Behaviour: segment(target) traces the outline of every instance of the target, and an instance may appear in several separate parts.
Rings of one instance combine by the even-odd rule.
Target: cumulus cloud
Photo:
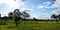
[[[33,11],[33,9],[29,8],[23,8],[20,10],[21,12],[26,11]]]
[[[0,0],[0,10],[3,12],[0,12],[0,13],[4,14],[3,13],[7,15],[9,13],[7,12],[13,11],[13,10],[18,8],[18,9],[22,6],[24,6],[24,3],[20,0],[15,0],[17,1],[11,0]],[[4,9],[4,13],[3,11]]]
[[[18,8],[22,5],[24,5],[23,2],[20,1],[20,4],[18,0],[17,1],[11,0],[0,0],[0,4],[5,4],[9,6],[11,8]]]
[[[53,2],[47,2],[41,3],[44,5],[39,5],[38,7],[39,9],[50,8],[60,8],[60,0],[56,0],[55,2],[54,0],[54,4],[51,3]],[[51,6],[48,5],[52,4]]]
[[[18,4],[16,4],[18,3],[12,0],[0,0],[1,2],[0,1],[1,5],[3,3],[11,7],[16,7],[20,5]]]
[[[60,5],[60,0],[56,0],[55,2],[59,2]]]
[[[60,14],[60,0],[56,0],[55,2],[54,0],[54,4],[50,7],[53,8],[58,8],[58,9],[51,12],[54,14],[58,14],[56,15]]]
[[[40,9],[49,8],[47,9],[51,8],[48,6],[52,3],[50,2],[46,2],[42,3],[42,5],[39,5],[38,8]]]
[[[52,3],[50,2],[44,2],[43,5],[48,6]]]
[[[41,5],[38,6],[39,9],[43,9],[45,7]]]
[[[50,19],[50,17],[46,14],[30,14],[30,18],[34,18],[41,19]]]
[[[55,2],[54,0],[54,4],[49,8],[60,8],[60,0],[56,0]]]
[[[56,0],[55,2],[54,0],[54,4],[50,7],[53,8],[60,8],[60,0]]]
[[[54,14],[58,14],[56,15],[60,14],[60,10],[55,10],[51,12]]]

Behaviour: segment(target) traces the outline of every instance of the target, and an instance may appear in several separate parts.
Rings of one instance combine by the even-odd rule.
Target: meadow
[[[0,25],[0,30],[60,30],[60,20],[58,24],[56,21],[51,22],[53,21],[47,21],[49,22],[43,21],[32,21],[34,22],[30,21],[20,21],[17,27],[16,26],[13,20],[10,20],[6,22],[8,24],[6,25]],[[32,22],[32,23],[31,24],[31,22]]]

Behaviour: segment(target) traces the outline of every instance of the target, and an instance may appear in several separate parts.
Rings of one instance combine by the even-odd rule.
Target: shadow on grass
[[[6,28],[11,29],[16,28],[16,26],[9,26]]]
[[[5,23],[0,23],[0,25],[8,25]]]
[[[7,29],[11,29],[22,30],[34,30],[32,27],[28,26],[17,26],[19,27],[13,26],[8,26]]]
[[[28,26],[22,26],[17,29],[19,30],[34,30],[32,27]]]

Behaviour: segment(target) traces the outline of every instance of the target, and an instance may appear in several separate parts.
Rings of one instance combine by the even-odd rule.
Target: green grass
[[[47,22],[43,21],[38,21],[36,24],[34,20],[32,24],[31,21],[24,21],[26,22],[22,21],[20,22],[17,28],[16,25],[15,27],[14,21],[9,21],[11,20],[7,21],[7,25],[0,25],[0,30],[60,30],[60,20],[59,23],[55,22],[56,21],[52,22],[51,21]]]

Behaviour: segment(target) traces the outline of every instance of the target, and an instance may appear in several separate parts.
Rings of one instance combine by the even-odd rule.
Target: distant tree
[[[58,18],[57,20],[58,16],[55,14],[54,13],[51,17],[51,19],[56,20],[57,24],[58,22]]]
[[[59,13],[58,18],[60,21],[60,15]]]
[[[3,20],[4,24],[6,24],[8,17],[6,16],[2,17],[1,18],[1,23]]]
[[[9,15],[8,16],[11,21],[13,18],[13,13],[11,12],[7,14]]]
[[[0,15],[0,20],[1,18],[1,13]]]
[[[26,20],[26,19],[30,17],[30,15],[24,11],[22,14],[22,16],[24,20],[24,25]]]
[[[0,25],[2,21],[1,18],[1,13],[0,15]]]
[[[36,18],[33,18],[34,21],[36,21]]]
[[[33,22],[34,20],[36,24],[38,20],[35,18],[33,18]]]
[[[48,19],[47,22],[51,20],[49,19]]]

